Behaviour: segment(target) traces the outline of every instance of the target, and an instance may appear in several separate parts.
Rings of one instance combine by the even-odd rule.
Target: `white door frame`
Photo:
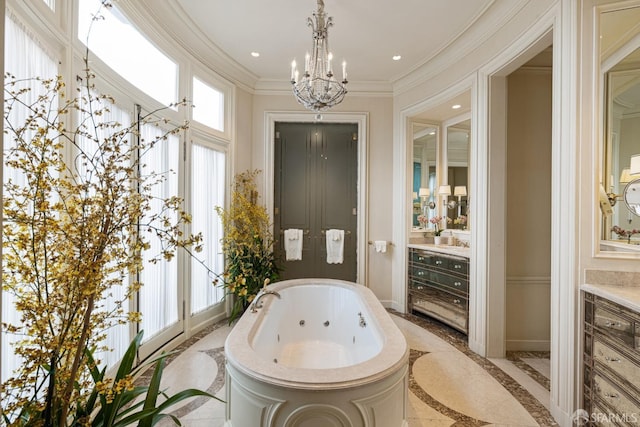
[[[326,123],[352,123],[358,125],[358,146],[357,213],[357,231],[356,254],[357,270],[356,283],[367,285],[368,281],[366,263],[367,246],[368,238],[366,225],[368,192],[368,164],[367,145],[368,113],[339,113],[323,112],[321,122]],[[272,215],[274,204],[274,180],[275,126],[276,122],[296,122],[311,123],[318,122],[317,114],[308,112],[284,112],[266,111],[265,116],[264,131],[264,150],[263,163],[261,168],[264,174],[264,200],[267,211]]]

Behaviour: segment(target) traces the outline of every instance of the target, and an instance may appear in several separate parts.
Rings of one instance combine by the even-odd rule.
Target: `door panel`
[[[275,161],[274,226],[277,240],[274,251],[284,267],[282,278],[324,277],[355,281],[357,272],[356,255],[357,207],[357,124],[328,124],[276,123]],[[344,251],[344,260],[342,264],[327,264],[325,231],[332,228],[345,230]],[[285,261],[283,234],[288,227],[302,229],[304,233],[302,261]]]

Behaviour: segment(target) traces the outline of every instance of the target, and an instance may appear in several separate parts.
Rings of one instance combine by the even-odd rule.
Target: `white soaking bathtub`
[[[265,295],[262,299],[264,305],[255,312],[248,309],[233,328],[225,343],[226,365],[226,427],[406,427],[408,348],[403,335],[372,292],[364,286],[349,282],[329,279],[297,279],[274,283],[267,288],[281,296]]]

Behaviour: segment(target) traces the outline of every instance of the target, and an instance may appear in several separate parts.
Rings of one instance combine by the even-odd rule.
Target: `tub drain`
[[[278,362],[277,358],[275,358],[273,359],[274,363],[278,363]]]
[[[300,326],[304,326],[305,324],[305,320],[300,320],[299,323]]]

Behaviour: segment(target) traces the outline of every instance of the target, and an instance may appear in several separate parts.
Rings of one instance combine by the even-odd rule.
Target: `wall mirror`
[[[444,192],[446,195],[446,215],[451,221],[447,226],[448,228],[461,229],[468,229],[468,211],[469,169],[470,118],[467,118],[462,121],[450,124],[446,128],[446,173],[447,177],[446,181],[447,185]]]
[[[439,134],[437,125],[422,123],[412,123],[413,139],[413,182],[412,189],[413,193],[412,197],[412,225],[414,229],[422,229],[428,227],[428,223],[419,223],[419,216],[423,215],[427,220],[436,215],[435,206],[437,192],[437,151]]]
[[[628,7],[620,10],[603,10],[600,14],[600,58],[604,104],[602,170],[600,182],[601,234],[600,252],[616,251],[629,252],[640,252],[640,235],[632,231],[640,229],[640,155],[640,135],[640,7]]]

